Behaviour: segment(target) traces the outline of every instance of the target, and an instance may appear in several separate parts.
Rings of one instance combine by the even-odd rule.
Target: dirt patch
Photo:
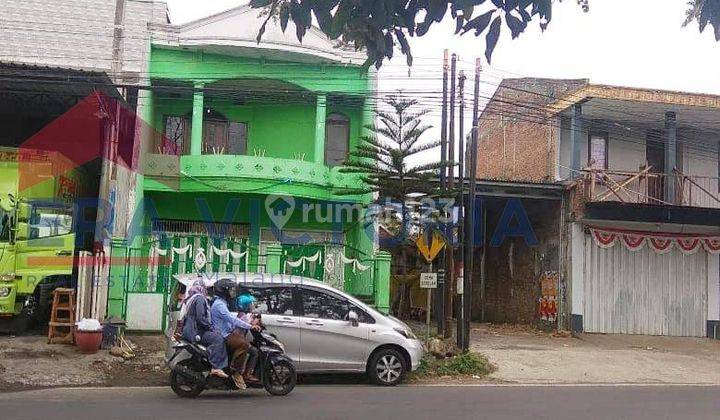
[[[471,335],[471,349],[486,355],[491,363],[497,366],[497,370],[489,376],[490,380],[514,383],[670,383],[696,384],[720,384],[720,341],[708,339],[627,335],[583,334],[573,338],[567,334],[546,333],[529,326],[515,326],[484,324],[473,324]]]
[[[57,352],[50,350],[44,350],[40,351],[34,350],[10,350],[3,353],[3,357],[8,360],[20,360],[24,359],[47,358],[51,358],[58,357],[59,354]]]
[[[14,391],[63,386],[111,386],[166,385],[168,376],[164,362],[165,343],[163,335],[156,336],[133,336],[127,337],[134,348],[135,357],[127,360],[110,355],[107,350],[102,350],[93,355],[85,355],[80,353],[75,346],[58,344],[48,345],[45,336],[25,336],[21,337],[5,336],[0,337],[0,371],[3,375],[0,379],[0,392]]]

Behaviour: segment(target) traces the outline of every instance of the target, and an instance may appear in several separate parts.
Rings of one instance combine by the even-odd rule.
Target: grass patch
[[[430,355],[425,355],[421,361],[417,371],[413,375],[416,379],[444,376],[477,376],[482,377],[487,375],[495,369],[490,362],[482,355],[477,353],[468,352],[452,357],[444,359],[437,359]]]

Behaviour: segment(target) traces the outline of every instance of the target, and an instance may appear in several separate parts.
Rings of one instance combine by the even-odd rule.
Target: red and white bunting
[[[597,246],[604,249],[612,248],[618,241],[630,251],[637,251],[641,249],[646,245],[658,254],[663,254],[669,252],[675,247],[685,254],[692,254],[704,248],[708,253],[715,254],[720,254],[720,236],[699,235],[644,232],[624,230],[590,227],[591,235]]]
[[[720,238],[715,237],[717,238],[707,238],[702,241],[704,247],[706,251],[712,254],[720,254]]]
[[[626,248],[632,251],[636,251],[641,249],[645,245],[646,239],[643,235],[627,234],[621,235],[621,239]]]
[[[595,229],[592,229],[591,231],[597,245],[602,248],[606,249],[614,247],[617,236],[615,233],[607,232]]]

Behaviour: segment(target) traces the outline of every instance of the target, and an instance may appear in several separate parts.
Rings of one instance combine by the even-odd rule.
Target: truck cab
[[[18,177],[17,162],[0,160],[0,184],[5,190],[0,192],[0,319],[10,322],[11,330],[18,332],[46,326],[54,288],[72,286],[74,259],[76,252],[76,221],[73,194],[66,196],[68,180],[64,177],[49,177],[42,183],[17,193]]]

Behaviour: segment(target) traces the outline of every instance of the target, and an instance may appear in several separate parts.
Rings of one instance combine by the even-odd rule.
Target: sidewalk
[[[498,368],[489,378],[500,382],[567,384],[582,383],[623,383],[720,384],[720,341],[707,339],[621,335],[583,334],[578,338],[558,337],[524,327],[508,326],[495,326],[488,324],[473,324],[471,335],[471,349],[485,355]]]

